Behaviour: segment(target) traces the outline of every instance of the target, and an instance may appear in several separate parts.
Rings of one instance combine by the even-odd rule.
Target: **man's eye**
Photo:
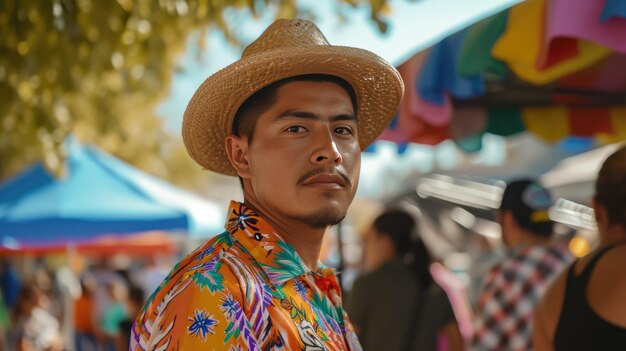
[[[301,126],[293,126],[289,127],[285,130],[291,133],[298,133],[304,131],[304,128]]]
[[[335,129],[335,133],[337,133],[343,135],[349,135],[353,134],[351,129],[347,127],[338,127],[336,128]]]

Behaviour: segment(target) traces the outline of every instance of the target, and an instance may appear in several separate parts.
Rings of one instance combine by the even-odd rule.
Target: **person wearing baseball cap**
[[[501,204],[496,216],[502,228],[502,239],[510,251],[506,259],[493,267],[486,277],[477,301],[472,344],[474,350],[532,350],[532,315],[533,309],[549,285],[572,258],[565,245],[550,242],[553,231],[553,223],[549,217],[548,211],[552,204],[550,193],[541,185],[530,179],[520,179],[508,184],[503,194]]]
[[[361,49],[331,45],[311,21],[297,20],[277,20],[255,41],[246,48],[240,59],[207,78],[194,94],[184,114],[183,138],[190,156],[203,168],[227,175],[238,176],[243,188],[244,202],[231,202],[224,232],[209,241],[182,260],[149,299],[132,327],[131,350],[199,349],[216,350],[360,350],[361,346],[341,303],[341,291],[334,271],[318,263],[324,231],[343,220],[357,190],[360,168],[360,154],[387,126],[396,112],[404,91],[403,83],[396,69],[377,55]]]

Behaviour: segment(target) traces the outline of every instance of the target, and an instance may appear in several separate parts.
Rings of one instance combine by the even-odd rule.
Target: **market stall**
[[[593,145],[615,142],[626,139],[626,44],[626,3],[617,1],[580,0],[573,6],[569,0],[527,0],[507,10],[490,17],[446,38],[429,49],[419,52],[398,67],[406,85],[406,93],[398,115],[381,138],[401,144],[412,143],[434,145],[451,138],[463,151],[472,152],[480,149],[483,134],[488,133],[508,137],[527,131],[552,144],[575,138],[594,139]]]
[[[157,230],[178,231],[188,233],[193,237],[207,237],[223,230],[223,212],[218,206],[191,193],[176,187],[162,180],[142,172],[92,146],[85,146],[73,139],[68,141],[68,176],[58,180],[48,173],[42,164],[37,164],[0,186],[0,245],[10,249],[38,248],[89,242],[102,235],[119,235]]]

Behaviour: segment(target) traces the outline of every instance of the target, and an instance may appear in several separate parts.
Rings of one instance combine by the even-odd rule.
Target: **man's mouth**
[[[302,182],[302,185],[312,187],[328,189],[341,189],[345,187],[346,181],[340,175],[336,174],[322,173],[309,178]]]
[[[298,183],[304,186],[325,189],[342,189],[351,184],[347,176],[338,172],[329,172],[323,169],[318,169],[310,172],[301,177]]]

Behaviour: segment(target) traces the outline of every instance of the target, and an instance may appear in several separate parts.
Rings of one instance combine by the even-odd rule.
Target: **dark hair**
[[[24,304],[35,302],[36,303],[35,299],[43,292],[35,283],[31,282],[27,282],[20,288],[20,292],[18,296],[16,305],[12,312],[14,316],[19,316],[27,311],[24,310]]]
[[[599,171],[595,186],[595,198],[597,202],[603,205],[606,209],[609,223],[615,224],[619,224],[626,230],[626,146],[623,146],[607,158]]]
[[[35,283],[26,283],[20,290],[20,298],[24,300],[25,301],[27,301],[35,297],[41,293],[41,289],[34,284]]]
[[[250,143],[253,138],[255,124],[259,116],[270,108],[276,101],[277,92],[279,88],[288,83],[297,81],[320,82],[328,82],[337,84],[345,90],[350,97],[355,114],[357,113],[357,104],[355,91],[351,85],[343,79],[336,76],[324,74],[311,74],[307,75],[303,75],[286,78],[272,83],[259,90],[245,100],[236,113],[232,124],[231,133],[239,137],[243,136],[247,137]]]
[[[551,236],[553,232],[553,223],[548,216],[548,212],[552,200],[549,192],[543,187],[531,179],[520,179],[512,182],[508,184],[503,194],[500,208],[501,212],[510,211],[519,226],[538,236],[547,237]]]
[[[411,270],[414,274],[420,287],[425,289],[434,281],[430,273],[431,255],[421,239],[415,237],[417,224],[414,218],[405,211],[398,209],[390,209],[379,215],[373,223],[373,227],[382,235],[386,235],[390,237],[393,243],[396,253],[396,257],[401,258],[406,262]]]
[[[143,289],[139,287],[135,286],[131,286],[128,297],[130,301],[140,308],[144,304],[145,300],[145,295],[146,295]]]

